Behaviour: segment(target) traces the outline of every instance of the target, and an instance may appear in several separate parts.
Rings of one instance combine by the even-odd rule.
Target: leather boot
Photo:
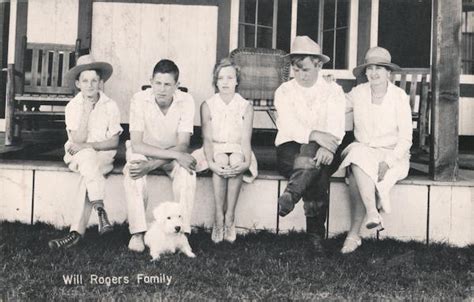
[[[306,226],[307,224],[306,230],[307,234],[312,246],[313,250],[316,254],[322,254],[324,253],[324,249],[321,242],[324,238],[325,229],[324,225],[324,221],[321,223],[318,218],[319,217],[306,217]]]
[[[294,208],[295,204],[300,200],[304,192],[307,188],[314,180],[320,173],[320,169],[298,169],[293,172],[289,179],[289,181],[285,190],[278,200],[279,208],[279,215],[283,217],[290,213]]]

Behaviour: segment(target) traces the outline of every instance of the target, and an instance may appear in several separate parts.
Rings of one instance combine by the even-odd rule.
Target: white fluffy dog
[[[183,230],[183,221],[181,208],[179,204],[175,202],[162,202],[153,212],[155,220],[146,233],[144,239],[145,244],[149,247],[151,256],[153,261],[159,260],[161,255],[167,253],[175,253],[177,250],[182,252],[187,256],[192,258],[196,257],[191,248]]]

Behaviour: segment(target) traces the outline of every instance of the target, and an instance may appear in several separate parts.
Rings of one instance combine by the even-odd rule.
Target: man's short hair
[[[174,76],[175,82],[178,82],[179,76],[179,70],[177,66],[173,61],[166,59],[161,59],[155,66],[153,70],[152,77],[152,78],[158,73],[168,73]]]
[[[99,76],[99,80],[103,79],[102,78],[102,71],[99,69],[87,69],[82,71],[76,75],[76,80],[79,80],[81,74],[86,71],[95,71],[98,76]]]
[[[308,57],[310,59],[314,65],[316,67],[321,61],[317,56],[301,54],[296,54],[291,56],[291,65],[300,68],[302,67],[302,63],[300,63]]]

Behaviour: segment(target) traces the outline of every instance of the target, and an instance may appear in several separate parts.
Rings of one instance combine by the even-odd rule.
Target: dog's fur
[[[161,255],[167,253],[175,253],[177,250],[182,252],[187,256],[192,258],[197,257],[192,251],[186,236],[183,231],[183,221],[181,208],[179,204],[175,202],[162,202],[153,212],[155,220],[146,233],[144,239],[145,244],[149,247],[151,256],[153,261],[159,260]]]

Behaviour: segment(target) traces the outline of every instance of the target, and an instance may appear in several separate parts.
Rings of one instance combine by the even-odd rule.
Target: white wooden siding
[[[28,42],[45,43],[70,44],[75,44],[77,37],[79,0],[28,0],[28,17],[27,36]]]
[[[167,5],[123,3],[99,3],[93,3],[92,42],[92,52],[97,59],[106,60],[114,66],[114,74],[105,86],[105,92],[119,104],[122,116],[122,122],[128,123],[129,115],[129,100],[135,92],[139,91],[141,86],[148,83],[154,66],[159,60],[165,58],[173,60],[180,69],[180,85],[187,87],[195,99],[196,103],[196,112],[195,123],[199,125],[199,104],[214,93],[212,86],[212,71],[215,63],[217,39],[217,6]]]

